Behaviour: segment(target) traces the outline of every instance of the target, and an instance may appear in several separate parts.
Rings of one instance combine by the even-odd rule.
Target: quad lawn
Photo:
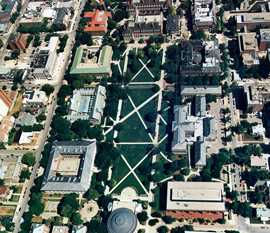
[[[156,126],[155,125],[155,122],[151,122],[146,120],[147,117],[145,116],[151,112],[155,112],[157,111],[158,97],[156,97],[150,101],[141,108],[140,108],[139,112],[147,127],[147,128],[152,127]]]
[[[147,66],[149,70],[153,75],[155,78],[158,73],[159,75],[161,70],[160,68],[161,62],[162,64],[162,59],[163,49],[161,49],[157,56],[156,61],[156,65],[153,67]]]
[[[130,96],[134,104],[138,107],[140,105],[148,99],[153,95],[156,94],[150,89],[155,85],[129,85],[128,90],[127,88],[128,93]]]
[[[137,166],[135,165],[148,153],[147,151],[147,147],[149,147],[149,145],[141,144],[143,145],[118,145],[119,150],[120,148],[121,153],[125,158],[128,162],[131,167]]]
[[[145,186],[146,190],[149,190],[150,183],[147,177],[148,176],[142,175],[139,171],[139,167],[144,166],[149,167],[150,169],[152,162],[152,156],[149,155],[148,157],[144,159],[142,163],[135,169],[135,172],[138,177],[141,181],[144,186]]]
[[[122,103],[121,114],[121,118],[122,118],[124,117],[132,111],[134,110],[134,108],[129,99],[127,98],[128,99],[124,99]]]
[[[159,131],[159,136],[158,134],[159,138],[158,141],[162,140],[166,135],[166,127],[167,127],[162,120],[160,120]],[[164,139],[165,141],[167,140],[165,139]]]
[[[123,157],[120,157],[114,161],[113,166],[112,176],[111,178],[117,181],[117,184],[130,170],[123,159],[121,158]]]
[[[168,137],[166,138],[160,143],[158,147],[159,147],[159,148],[166,157],[167,150],[168,151],[170,150],[168,150],[170,147],[170,145],[168,145]]]
[[[132,80],[132,82],[154,82],[154,79],[153,78],[146,69],[145,67],[142,71],[141,69],[141,72],[137,74],[137,77],[136,75],[135,79]]]
[[[123,189],[127,187],[132,187],[136,189],[139,194],[146,194],[144,190],[134,175],[134,174],[131,173],[119,186],[114,189],[112,193],[115,193],[120,194]]]
[[[110,142],[113,141],[114,130],[112,129],[110,132],[105,135],[106,139],[106,142]]]
[[[134,114],[133,114],[122,123],[121,123],[123,127],[123,130],[118,133],[118,138],[119,142],[151,142],[151,140],[144,127],[141,121],[136,113]]]

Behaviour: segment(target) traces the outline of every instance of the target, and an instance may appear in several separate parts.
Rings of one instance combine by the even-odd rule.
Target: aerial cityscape
[[[0,233],[163,233],[201,233],[205,232],[228,233],[270,233],[270,82],[270,7],[270,1],[266,0],[95,0],[54,0],[50,1],[34,0],[0,1]]]

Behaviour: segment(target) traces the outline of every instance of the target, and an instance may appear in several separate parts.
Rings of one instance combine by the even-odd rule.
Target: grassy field
[[[113,165],[113,169],[111,178],[117,181],[118,183],[130,170],[123,159],[120,157],[114,161]]]
[[[111,142],[113,140],[114,130],[111,130],[110,132],[105,135],[106,139],[107,142]]]
[[[121,111],[121,115],[120,115],[122,119],[124,117],[132,111],[134,110],[134,108],[129,99],[125,99],[124,101],[123,99]]]
[[[169,152],[169,149],[167,149],[171,146],[169,145],[168,144],[168,137],[162,141],[163,142],[159,144],[159,147],[161,151],[162,151],[165,156],[168,150]]]
[[[166,137],[166,127],[167,127],[162,120],[160,120],[159,133],[159,137],[158,141],[160,141],[165,135]],[[167,140],[165,139],[164,139],[165,141]]]
[[[139,106],[140,105],[144,102],[154,94],[156,94],[150,89],[154,86],[152,85],[131,85],[130,87],[129,85],[128,92],[129,94],[132,99],[133,103],[134,101],[135,106]]]
[[[137,180],[135,176],[131,173],[117,188],[112,192],[115,193],[120,193],[124,188],[128,187],[132,187],[136,189],[139,194],[145,194],[145,191],[144,190]]]
[[[155,122],[150,122],[146,120],[146,115],[150,113],[151,112],[155,112],[157,111],[158,97],[156,97],[142,107],[139,111],[139,112],[147,127],[147,128],[152,127],[154,127],[155,126]]]
[[[12,195],[11,199],[9,200],[12,202],[18,202],[20,197],[20,195]]]
[[[13,111],[11,111],[7,114],[10,116],[14,113],[20,110],[23,98],[22,97],[22,93],[19,93],[16,100],[15,104],[12,110]]]
[[[35,216],[32,218],[32,222],[37,223],[42,223],[43,219],[41,216]]]
[[[22,188],[24,187],[20,186],[17,186],[18,191],[16,192],[12,192],[15,193],[20,194],[22,192]]]
[[[144,159],[144,160],[135,170],[135,172],[138,177],[141,181],[144,186],[145,186],[146,190],[149,190],[150,183],[147,177],[147,176],[142,175],[139,171],[139,167],[143,166],[150,167],[151,167],[152,161],[152,156],[148,156],[148,157]]]
[[[147,147],[150,145],[118,145],[118,146],[121,151],[121,152],[132,168],[133,167],[147,154]]]
[[[126,120],[122,123],[124,129],[118,133],[118,138],[120,142],[150,142],[151,140],[137,114],[136,113],[132,115]]]
[[[135,79],[132,80],[132,82],[154,82],[153,78],[152,77],[146,69],[145,67],[135,78]]]
[[[13,216],[16,209],[16,206],[0,206],[0,211],[1,215],[4,215]]]
[[[161,62],[162,64],[162,59],[163,49],[161,49],[157,56],[156,62],[157,61],[155,66],[154,67],[150,67],[148,66],[149,71],[153,74],[154,78],[158,73],[159,75],[161,70],[160,68]]]

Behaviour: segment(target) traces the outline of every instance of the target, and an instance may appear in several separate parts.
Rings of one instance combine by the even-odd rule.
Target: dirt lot
[[[10,116],[14,113],[20,110],[20,109],[22,102],[22,93],[18,94],[18,96],[16,100],[15,104],[12,111],[11,111],[7,114]]]
[[[13,216],[16,208],[16,206],[0,206],[0,211],[1,215],[8,215]]]

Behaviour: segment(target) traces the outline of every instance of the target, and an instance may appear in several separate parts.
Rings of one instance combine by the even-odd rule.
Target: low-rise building
[[[77,3],[77,1],[70,1],[64,2],[58,1],[55,6],[55,10],[56,8],[57,10],[61,8],[66,8],[73,11],[75,10]]]
[[[262,221],[269,221],[270,215],[270,209],[266,208],[263,208],[260,207],[256,208],[256,217],[260,219]]]
[[[14,157],[2,157],[2,159],[0,161],[0,179],[2,179],[6,182],[18,182],[21,171],[23,167],[22,163],[21,162],[21,156],[16,156]]]
[[[23,113],[23,114],[19,116],[20,117],[16,119],[15,122],[15,126],[16,128],[20,128],[23,125],[28,125],[33,126],[36,121],[36,119],[35,115],[33,115],[29,113]]]
[[[46,169],[44,175],[43,181],[41,185],[41,191],[48,193],[77,193],[82,194],[86,192],[90,186],[94,165],[94,161],[96,154],[96,142],[86,141],[60,141],[56,142],[53,142],[49,158]]]
[[[69,232],[69,228],[66,226],[53,226],[53,228],[51,232],[52,233],[60,233],[58,232],[63,233],[68,233]]]
[[[253,126],[251,128],[251,133],[254,135],[258,136],[262,136],[264,135],[266,130],[265,129],[262,124],[257,124],[259,125]]]
[[[206,75],[204,74],[212,75],[214,74],[219,75],[222,71],[220,67],[220,51],[218,45],[218,40],[212,40],[208,41],[202,40],[188,40],[181,42],[181,47],[182,51],[181,53],[180,70],[180,74],[185,76],[192,75]]]
[[[4,143],[8,142],[8,139],[9,133],[13,127],[14,126],[15,118],[12,116],[4,116],[2,119],[0,126],[0,142],[6,142]]]
[[[9,45],[12,50],[18,49],[19,50],[24,50],[27,42],[26,39],[26,38],[23,34],[19,32],[15,32],[10,35],[8,43]]]
[[[21,145],[30,144],[32,140],[31,138],[33,137],[33,132],[22,132],[19,140],[19,145]]]
[[[53,22],[56,25],[61,26],[59,25],[63,25],[67,26],[68,24],[69,19],[70,15],[69,10],[67,8],[63,7],[63,8],[58,9],[56,17]]]
[[[170,15],[167,17],[166,32],[166,33],[170,35],[179,34],[180,32],[180,16],[178,15]]]
[[[25,27],[36,26],[42,26],[44,21],[44,18],[42,17],[34,17],[34,15],[29,15],[25,17],[22,17],[19,23],[20,25]]]
[[[243,54],[242,57],[243,64],[247,66],[249,68],[255,65],[259,65],[260,64],[260,60],[259,56],[257,52],[253,52],[255,53],[245,54]]]
[[[44,18],[53,19],[54,19],[57,13],[56,10],[50,7],[45,7],[47,8],[44,8],[42,17]]]
[[[32,77],[35,79],[47,79],[49,80],[54,79],[55,65],[56,67],[57,59],[57,53],[55,52],[50,52],[50,49],[48,48],[45,50],[41,50],[38,55],[35,61],[33,69]]]
[[[2,6],[5,5],[5,10],[3,10],[0,12],[0,18],[1,20],[12,17],[12,14],[16,12],[17,10],[18,2],[16,1],[1,1],[0,4],[1,8],[3,9]]]
[[[95,11],[91,12],[85,12],[84,18],[87,20],[87,24],[85,28],[84,29],[85,32],[91,32],[92,34],[92,36],[104,36],[107,31],[107,26],[108,26],[107,22],[109,17],[111,17],[111,12],[101,11],[97,9]]]
[[[45,2],[41,1],[36,1],[38,2],[29,2],[27,7],[27,11],[29,12],[36,13],[41,12],[44,7],[46,6]]]
[[[193,30],[204,29],[215,29],[216,27],[216,10],[217,12],[215,0],[193,0],[192,7],[191,6],[192,20],[192,24]]]
[[[258,180],[255,184],[254,186],[263,192],[263,202],[268,206],[270,203],[270,180]]]
[[[265,29],[260,29],[260,33],[259,46],[259,51],[267,51],[270,47],[270,29],[268,28],[263,28]]]
[[[12,101],[6,93],[1,87],[0,90],[0,122],[4,116],[6,116],[12,103]]]
[[[225,211],[225,201],[226,199],[224,189],[224,184],[220,182],[184,182],[169,181],[167,184],[166,216],[171,216],[178,219],[195,219],[200,218],[212,220],[223,219],[223,214]]]
[[[37,90],[34,90],[30,91],[25,91],[23,94],[23,99],[22,104],[25,105],[44,105],[47,101],[48,99],[45,92],[43,91]]]
[[[215,118],[213,117],[206,117],[204,118],[203,119],[203,135],[206,141],[215,141],[216,139],[216,135]]]
[[[101,52],[100,50],[99,58],[95,57],[91,59],[88,59],[88,55],[89,51],[88,51],[87,47],[81,46],[77,48],[74,60],[72,66],[70,70],[70,74],[85,75],[93,75],[97,77],[97,78],[101,78],[105,76],[111,76],[112,72],[110,67],[113,51],[111,46],[105,45],[107,46],[103,46]]]
[[[86,226],[78,225],[73,225],[72,230],[72,232],[70,233],[87,233],[87,227]]]
[[[251,166],[254,167],[260,167],[268,170],[268,159],[263,157],[255,156],[252,155],[250,158],[251,162]]]
[[[206,142],[204,141],[196,141],[194,142],[195,152],[195,167],[202,169],[205,165],[206,167]]]
[[[256,33],[254,32],[246,33],[247,32],[243,33],[239,33],[238,36],[238,41],[239,45],[240,55],[245,54],[250,54],[259,51],[258,46],[256,35]]]
[[[0,186],[0,200],[2,201],[6,201],[10,193],[10,190],[8,186]]]
[[[44,224],[32,223],[30,231],[30,233],[49,233],[50,229],[49,227]]]
[[[204,95],[209,94],[217,96],[217,97],[221,97],[222,93],[222,87],[219,85],[207,85],[209,86],[203,85],[187,85],[183,86],[184,85],[180,86],[180,95],[187,98],[192,97],[198,95]]]
[[[206,115],[206,100],[205,95],[196,95],[195,98],[195,116],[200,117],[205,117]]]
[[[105,107],[106,91],[105,87],[104,87],[100,85],[96,87],[88,89],[82,89],[74,90],[72,95],[68,101],[67,106],[67,113],[68,111],[67,120],[72,123],[78,119],[87,120],[94,124],[98,124],[101,122],[101,118],[103,114],[103,110]]]

